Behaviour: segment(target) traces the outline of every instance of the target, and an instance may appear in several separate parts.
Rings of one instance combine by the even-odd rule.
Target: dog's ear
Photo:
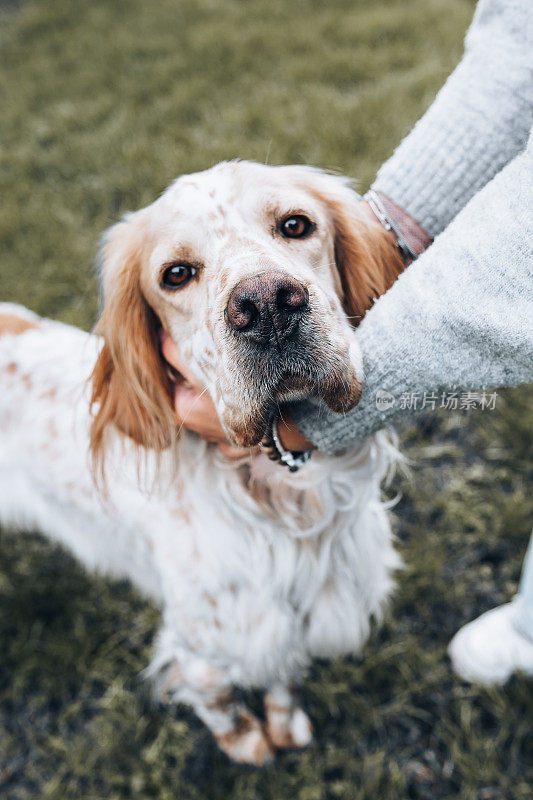
[[[335,227],[335,258],[343,290],[343,301],[346,312],[354,326],[358,325],[375,300],[389,289],[403,270],[405,266],[398,249],[387,232],[379,222],[369,219],[359,206],[360,200],[356,194],[350,191],[351,203],[330,203]]]
[[[361,207],[361,197],[351,189],[346,179],[315,170],[308,170],[308,189],[326,205],[334,226],[335,260],[342,287],[344,308],[353,325],[357,326],[377,298],[387,291],[404,269],[404,265],[398,250],[390,236],[377,219],[373,220]]]
[[[92,386],[91,403],[93,414],[90,435],[90,444],[94,467],[102,468],[106,434],[110,426],[114,426],[145,448],[161,451],[169,445],[175,433],[176,425],[172,403],[172,382],[160,354],[158,329],[159,321],[143,295],[140,280],[142,260],[147,249],[149,225],[146,209],[128,216],[109,230],[104,239],[101,257],[101,273],[103,292],[103,310],[95,332],[103,337],[103,344],[91,377]]]

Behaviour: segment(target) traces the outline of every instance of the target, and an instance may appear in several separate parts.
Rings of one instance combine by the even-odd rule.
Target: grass
[[[517,675],[505,689],[483,690],[454,678],[444,648],[459,625],[514,594],[531,525],[531,393],[525,388],[500,393],[497,410],[466,414],[432,413],[401,429],[403,448],[414,464],[412,479],[398,476],[391,491],[401,491],[395,523],[406,566],[385,625],[375,632],[361,657],[315,664],[304,687],[304,697],[317,729],[316,741],[306,752],[282,754],[274,766],[261,771],[233,766],[215,748],[204,728],[182,707],[170,713],[152,705],[138,674],[146,665],[159,614],[127,585],[87,575],[66,553],[33,532],[0,534],[0,795],[10,800],[123,800],[223,800],[435,800],[527,800],[533,785],[532,684]],[[39,312],[89,329],[97,314],[98,294],[92,264],[100,233],[124,211],[151,201],[176,174],[206,167],[224,158],[243,157],[279,163],[308,162],[358,176],[364,189],[379,166],[422,113],[461,55],[462,39],[474,9],[471,0],[293,0],[152,0],[0,2],[0,67],[1,81],[0,224],[2,299],[22,302]]]

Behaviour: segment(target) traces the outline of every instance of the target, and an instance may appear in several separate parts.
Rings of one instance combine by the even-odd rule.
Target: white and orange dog
[[[357,652],[391,592],[393,571],[399,564],[385,508],[380,499],[380,483],[397,453],[383,431],[334,458],[317,453],[297,474],[270,462],[256,448],[278,403],[314,396],[339,414],[355,406],[362,388],[362,366],[351,325],[394,280],[402,267],[384,231],[360,213],[357,196],[344,179],[301,166],[273,167],[233,161],[178,180],[153,204],[126,217],[107,233],[102,253],[103,311],[95,336],[36,316],[18,305],[0,304],[0,521],[8,526],[35,526],[69,548],[88,568],[126,578],[162,607],[163,620],[150,670],[162,700],[190,704],[232,760],[260,765],[272,757],[275,747],[305,747],[312,735],[311,723],[297,702],[294,688],[312,658]],[[227,434],[237,445],[250,447],[250,458],[227,461],[217,447],[177,427],[172,405],[173,376],[160,356],[158,330],[161,325],[178,344],[184,361],[210,393]],[[233,695],[234,686],[265,688],[265,724],[260,723]]]

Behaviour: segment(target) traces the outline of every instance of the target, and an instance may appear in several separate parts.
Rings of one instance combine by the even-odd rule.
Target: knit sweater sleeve
[[[440,233],[475,194],[504,166],[524,148],[533,119],[533,17],[531,0],[480,0],[466,38],[464,57],[443,87],[427,112],[380,170],[373,187],[387,195],[413,218],[433,237]]]
[[[514,385],[533,380],[533,180],[533,133],[527,149],[510,163],[471,200],[429,250],[405,271],[387,293],[378,299],[355,333],[364,355],[365,382],[361,403],[344,416],[335,415],[324,406],[308,401],[292,406],[291,413],[300,430],[323,451],[333,453],[351,445],[400,416],[406,416],[413,410],[401,398],[417,396],[420,404],[424,396],[440,398],[442,392],[476,390],[484,388]],[[389,408],[376,407],[377,392],[387,399]]]

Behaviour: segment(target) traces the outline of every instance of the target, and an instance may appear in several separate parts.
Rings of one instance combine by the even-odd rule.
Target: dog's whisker
[[[187,421],[194,408],[203,396],[208,391],[207,387],[201,391],[190,406],[178,429],[178,435],[182,432],[183,427],[187,427],[186,424]]]
[[[269,161],[270,152],[273,140],[271,138],[268,143],[266,156],[265,159],[264,164],[267,165],[268,165]]]

